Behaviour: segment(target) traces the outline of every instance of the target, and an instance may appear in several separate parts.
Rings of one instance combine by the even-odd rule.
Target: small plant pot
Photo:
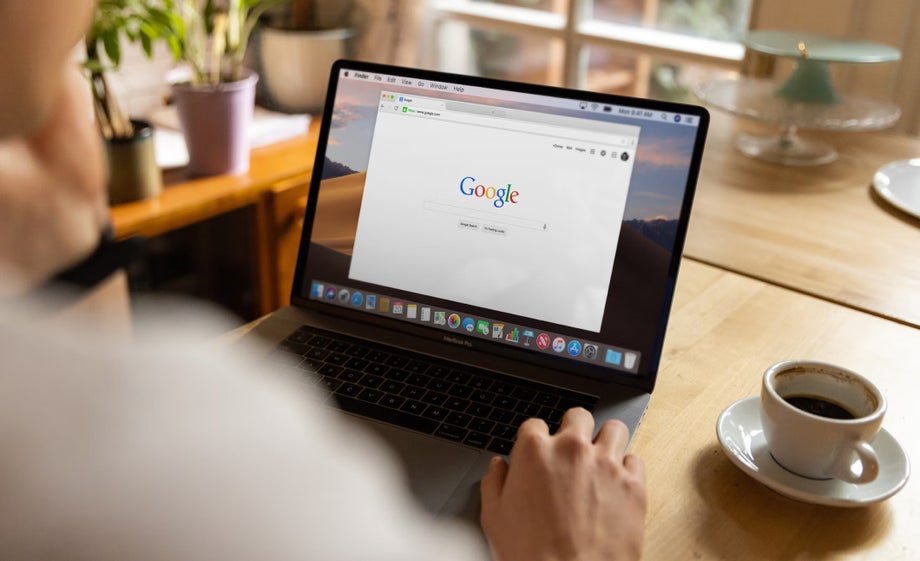
[[[189,153],[189,170],[192,175],[242,174],[248,171],[250,155],[249,131],[254,109],[255,91],[258,75],[248,70],[243,79],[231,82],[224,82],[214,85],[197,86],[190,83],[173,84],[172,89],[180,122]]]
[[[106,140],[106,150],[110,173],[108,189],[110,204],[120,204],[154,197],[162,191],[162,172],[158,166],[155,158],[153,127],[145,121],[133,120],[134,134],[131,138],[115,138]]]
[[[349,56],[354,29],[345,28],[322,31],[305,31],[265,28],[260,33],[261,69],[264,80],[263,86],[269,102],[272,106],[290,113],[318,113],[324,106],[330,68],[335,61]]]

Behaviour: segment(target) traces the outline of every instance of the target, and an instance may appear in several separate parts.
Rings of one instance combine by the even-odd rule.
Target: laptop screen
[[[702,108],[340,60],[333,68],[292,301],[381,324],[589,375],[654,381],[708,118]]]

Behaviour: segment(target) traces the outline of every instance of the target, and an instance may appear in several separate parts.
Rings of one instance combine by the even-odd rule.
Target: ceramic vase
[[[172,90],[189,155],[189,173],[198,176],[224,174],[242,174],[249,170],[250,147],[249,134],[254,108],[255,88],[258,81],[258,74],[247,70],[242,80],[209,85],[194,85],[190,83],[173,84]]]
[[[108,187],[110,204],[121,204],[151,198],[159,194],[162,189],[162,173],[157,164],[155,155],[153,129],[147,121],[132,120],[134,135],[128,138],[114,138],[106,140],[105,145],[109,168],[109,182]]]

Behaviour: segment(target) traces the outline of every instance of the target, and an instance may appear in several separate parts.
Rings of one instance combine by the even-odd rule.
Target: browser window
[[[381,91],[349,272],[352,279],[596,332],[601,329],[620,229],[610,225],[622,222],[641,127],[474,103]]]

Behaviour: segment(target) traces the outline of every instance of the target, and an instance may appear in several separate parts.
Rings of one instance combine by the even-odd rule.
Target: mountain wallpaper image
[[[598,115],[600,120],[637,125],[641,130],[622,224],[669,252],[673,250],[681,208],[687,185],[687,177],[698,130],[691,126],[678,126],[665,122],[610,115]],[[359,80],[341,80],[338,85],[327,147],[321,177],[329,179],[367,171],[372,139],[377,116],[381,84]],[[487,99],[467,94],[437,93],[440,98],[528,110],[535,110],[536,106],[499,99]],[[411,95],[420,95],[417,88],[391,86],[386,90]],[[554,113],[582,118],[582,113],[568,109],[554,108]],[[422,91],[421,95],[433,95],[428,91]]]

